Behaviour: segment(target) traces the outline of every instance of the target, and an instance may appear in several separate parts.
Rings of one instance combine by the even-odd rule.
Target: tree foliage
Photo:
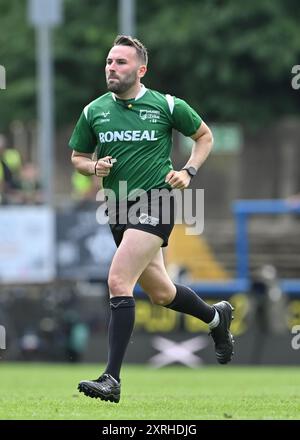
[[[249,126],[261,126],[288,114],[299,113],[299,93],[291,88],[292,66],[300,63],[300,33],[299,28],[300,10],[295,0],[253,0],[249,3],[236,0],[153,0],[147,2],[137,1],[137,36],[148,46],[150,58],[149,69],[144,83],[149,87],[174,94],[187,100],[209,121],[237,121]],[[105,91],[104,68],[106,54],[117,32],[117,0],[65,0],[64,24],[53,30],[55,69],[55,96],[57,123],[61,125],[75,121],[85,104]],[[7,69],[7,90],[0,92],[0,130],[6,129],[12,119],[30,120],[36,118],[36,86],[35,33],[27,20],[25,0],[0,0],[0,63]]]

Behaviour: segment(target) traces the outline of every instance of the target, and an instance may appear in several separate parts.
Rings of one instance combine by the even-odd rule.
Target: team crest
[[[155,123],[160,117],[160,111],[156,110],[140,110],[139,115],[142,120],[148,120]]]

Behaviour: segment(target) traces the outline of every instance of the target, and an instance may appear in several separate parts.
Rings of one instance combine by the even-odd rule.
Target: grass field
[[[206,367],[192,370],[182,367],[171,367],[158,370],[154,370],[146,366],[125,366],[122,375],[122,394],[120,403],[116,404],[86,397],[77,391],[77,383],[83,379],[96,377],[101,370],[97,365],[87,365],[12,363],[0,362],[0,419],[22,419],[67,420],[71,419],[122,420],[162,420],[249,419],[300,419],[300,369],[291,367],[224,367],[220,366]]]

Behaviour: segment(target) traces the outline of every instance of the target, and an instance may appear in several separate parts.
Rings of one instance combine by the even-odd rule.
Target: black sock
[[[133,297],[119,296],[117,297],[112,297],[110,300],[111,316],[108,329],[108,343],[109,345],[108,362],[105,373],[112,375],[115,379],[119,381],[119,376],[122,363],[129,340],[133,330],[135,317],[135,301]]]
[[[166,307],[179,312],[191,315],[207,323],[211,322],[213,320],[215,313],[215,309],[211,306],[203,301],[193,290],[188,287],[181,285],[175,284],[176,288],[176,295],[174,299],[170,304],[165,306]]]

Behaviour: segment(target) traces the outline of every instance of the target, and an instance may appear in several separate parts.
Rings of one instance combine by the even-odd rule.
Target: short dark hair
[[[135,48],[138,56],[143,63],[143,64],[147,65],[148,61],[148,55],[146,47],[137,39],[130,36],[122,35],[118,35],[114,41],[113,45],[115,46],[120,45],[126,46],[130,46]]]

